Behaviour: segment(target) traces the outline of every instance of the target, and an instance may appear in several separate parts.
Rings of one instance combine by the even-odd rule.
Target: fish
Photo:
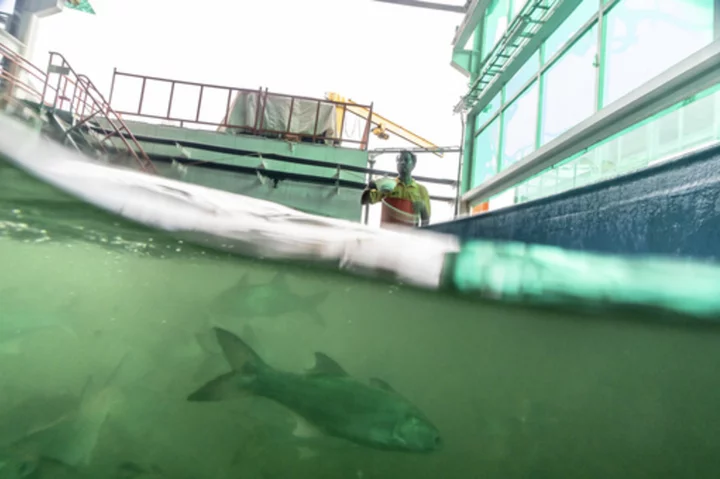
[[[193,402],[204,402],[229,400],[246,395],[253,395],[267,398],[283,405],[302,420],[298,424],[297,435],[302,435],[301,430],[309,426],[314,430],[326,435],[344,439],[358,445],[376,449],[419,453],[428,453],[441,449],[443,441],[436,426],[432,424],[422,411],[397,392],[386,381],[374,378],[367,384],[351,377],[339,364],[323,353],[315,352],[315,367],[302,374],[281,371],[270,366],[238,336],[227,330],[215,327],[214,331],[218,342],[232,370],[213,379],[188,396],[187,400]]]
[[[73,415],[72,420],[64,422],[43,433],[42,446],[43,456],[68,466],[75,467],[88,466],[91,462],[100,437],[101,432],[106,423],[112,409],[123,401],[123,396],[117,380],[127,357],[125,353],[102,383],[92,376],[88,379],[83,390],[78,407],[77,413]]]
[[[80,398],[69,394],[59,394],[51,396],[34,396],[23,401],[15,406],[0,413],[0,448],[5,448],[16,443],[24,438],[29,437],[70,420],[79,408]]]
[[[111,408],[121,399],[118,388],[113,384],[124,360],[125,355],[102,384],[91,377],[87,380],[82,392],[78,397],[65,394],[47,397],[35,397],[27,400],[0,417],[0,478],[21,477],[27,472],[28,477],[41,464],[53,463],[72,468],[89,465]]]
[[[324,325],[325,321],[319,310],[319,306],[326,300],[330,293],[329,290],[306,296],[295,294],[290,288],[285,274],[278,273],[267,284],[255,285],[249,284],[245,276],[233,287],[220,294],[215,301],[217,311],[224,315],[229,315],[234,317],[238,314],[242,314],[247,317],[275,317],[290,313],[302,313],[313,319],[320,325]]]
[[[67,394],[46,397],[38,396],[26,400],[0,417],[0,479],[23,479],[45,474],[41,471],[49,466],[67,466],[61,462],[45,455],[45,450],[48,445],[48,439],[77,419],[78,415],[82,413],[82,407],[86,394],[75,396]],[[61,441],[71,443],[76,440],[76,436],[64,434]]]
[[[41,454],[44,433],[71,420],[77,409],[80,401],[78,397],[67,394],[61,394],[54,396],[37,396],[26,400],[0,415],[0,479],[22,479],[35,476],[41,465],[48,461]]]

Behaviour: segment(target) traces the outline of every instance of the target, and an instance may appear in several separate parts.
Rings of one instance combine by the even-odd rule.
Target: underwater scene
[[[719,477],[720,458],[716,453],[720,432],[720,331],[713,321],[698,321],[650,309],[576,310],[463,297],[451,292],[422,289],[383,277],[360,277],[316,265],[232,254],[191,243],[165,231],[137,225],[43,184],[0,156],[0,479],[40,478],[167,479],[392,478],[640,478]]]

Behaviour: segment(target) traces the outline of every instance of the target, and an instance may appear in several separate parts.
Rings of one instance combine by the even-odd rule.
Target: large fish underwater
[[[294,293],[290,288],[286,276],[279,272],[267,283],[258,285],[250,284],[244,276],[236,285],[220,294],[214,302],[213,313],[235,317],[239,315],[246,317],[274,317],[290,313],[300,313],[315,320],[319,324],[324,325],[324,319],[318,309],[329,295],[329,291],[303,296]]]
[[[30,398],[9,411],[0,413],[0,479],[21,479],[45,475],[37,472],[44,467],[49,466],[73,469],[88,466],[91,462],[102,430],[111,408],[119,400],[119,392],[113,383],[124,360],[124,356],[103,384],[92,377],[88,379],[80,397],[64,394],[49,397],[41,396]]]
[[[217,339],[232,370],[210,381],[188,397],[188,401],[217,401],[236,398],[247,394],[265,397],[282,404],[323,433],[348,440],[354,443],[379,449],[413,452],[431,452],[441,448],[442,441],[438,430],[419,409],[395,391],[384,381],[375,378],[366,384],[352,378],[334,361],[322,353],[315,353],[316,363],[313,369],[303,374],[291,373],[277,370],[267,364],[241,339],[227,330],[214,328]]]

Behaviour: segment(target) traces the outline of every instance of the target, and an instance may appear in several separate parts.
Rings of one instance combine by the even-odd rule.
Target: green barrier
[[[551,304],[572,303],[595,307],[605,305],[645,306],[658,307],[693,316],[720,317],[720,267],[696,261],[655,257],[629,258],[570,251],[554,247],[513,243],[478,242],[466,243],[449,263],[446,272],[452,287],[463,293],[471,293],[506,300]]]

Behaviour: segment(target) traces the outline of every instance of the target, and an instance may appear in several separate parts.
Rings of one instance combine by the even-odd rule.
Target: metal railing
[[[37,104],[43,104],[43,88],[46,83],[46,75],[44,71],[0,42],[0,56],[3,60],[0,64],[0,108],[4,109],[9,105],[24,107],[28,105],[22,100],[27,100]]]
[[[257,90],[163,78],[120,72],[114,69],[109,101],[116,106],[117,111],[127,118],[135,117],[177,122],[181,128],[187,125],[200,125],[216,127],[219,131],[235,131],[254,135],[278,137],[291,140],[328,143],[337,146],[342,146],[346,144],[357,145],[362,150],[367,150],[369,137],[371,130],[371,120],[373,105],[363,105],[330,100],[269,92],[267,88]],[[140,87],[136,101],[129,102],[137,105],[134,109],[117,107],[117,90],[116,81],[120,78],[140,80]],[[287,119],[283,122],[284,128],[280,129],[268,127],[265,113],[269,100],[283,100],[289,103]],[[347,113],[354,113],[352,108],[364,107],[370,112],[363,125],[361,138],[357,139],[345,137],[344,132]],[[314,105],[314,128],[310,131],[301,131],[292,127],[292,121],[299,105],[307,109],[309,103]],[[254,104],[254,119],[244,124],[235,123],[231,116],[241,95],[246,95]],[[180,87],[190,87],[195,91],[197,100],[191,112],[186,115],[180,115],[175,110],[178,98],[177,91]],[[158,95],[153,95],[153,113],[146,111],[146,92],[150,85],[163,85],[167,87],[166,99],[158,100]],[[321,111],[323,107],[331,110],[332,123],[335,131],[319,131]],[[211,108],[214,118],[204,118],[201,110]],[[215,93],[214,98],[208,98],[211,91]],[[189,96],[183,95],[182,101],[187,101]],[[335,115],[340,115],[339,126]]]
[[[66,131],[66,135],[78,130],[91,121],[104,120],[112,133],[96,139],[89,131],[89,136],[95,138],[98,146],[104,152],[108,152],[107,146],[111,144],[114,149],[122,151],[123,147],[127,152],[138,164],[143,172],[158,173],[152,162],[138,141],[117,112],[113,110],[97,88],[87,76],[77,73],[62,54],[55,52],[50,52],[45,80],[41,96],[43,106],[51,112],[64,111],[71,113],[76,120],[72,126]],[[55,85],[51,85],[51,78],[54,74],[57,78]],[[119,138],[119,143],[111,141],[113,137]]]

